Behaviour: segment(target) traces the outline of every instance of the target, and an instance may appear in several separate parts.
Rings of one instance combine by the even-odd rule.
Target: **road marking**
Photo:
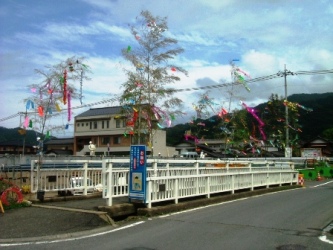
[[[54,243],[66,242],[71,241],[89,238],[103,235],[126,229],[129,228],[139,225],[145,222],[146,221],[140,221],[138,222],[118,228],[102,232],[89,235],[82,236],[64,239],[51,240],[39,241],[32,242],[4,243],[0,243],[0,248],[3,247],[14,246],[33,245],[45,244]]]
[[[320,240],[326,243],[333,244],[333,241],[330,240],[326,238],[328,237],[325,235],[321,236],[320,235],[319,240]]]
[[[333,181],[328,181],[330,182],[326,182],[312,187],[312,188],[316,188],[317,187],[326,185],[333,182]]]

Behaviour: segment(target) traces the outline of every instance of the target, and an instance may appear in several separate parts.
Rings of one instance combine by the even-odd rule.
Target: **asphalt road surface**
[[[333,239],[322,238],[323,230],[333,220],[333,180],[323,182],[315,182],[305,188],[290,190],[237,200],[172,214],[147,219],[124,225],[106,232],[102,232],[87,236],[68,239],[61,239],[50,242],[30,242],[0,245],[0,249],[73,249],[86,249],[139,250],[188,249],[192,250],[227,249],[237,250],[248,249],[252,250],[269,249],[288,250],[295,249],[299,250],[306,249],[316,250],[323,249],[333,249]]]

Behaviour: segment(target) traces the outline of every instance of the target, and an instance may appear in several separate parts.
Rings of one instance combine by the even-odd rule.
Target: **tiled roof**
[[[56,138],[58,139],[53,139],[49,140],[44,143],[46,145],[61,145],[70,144],[74,144],[74,138]]]
[[[93,108],[86,111],[76,116],[76,117],[80,117],[97,116],[105,115],[120,114],[121,112],[121,106],[114,106],[116,107],[111,107],[97,108]]]

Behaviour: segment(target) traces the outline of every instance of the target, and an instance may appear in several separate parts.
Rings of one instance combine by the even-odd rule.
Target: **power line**
[[[261,81],[265,81],[281,77],[284,77],[284,74],[293,75],[310,75],[327,74],[331,74],[333,73],[333,69],[328,69],[330,70],[323,70],[303,71],[299,71],[293,72],[289,71],[285,72],[281,72],[281,71],[275,74],[255,78],[246,80],[244,80],[244,83],[252,83]],[[225,87],[239,85],[243,83],[239,82],[230,82],[228,83],[224,83],[199,87],[188,88],[178,89],[170,89],[170,91],[175,92],[194,91],[208,89],[212,89]],[[82,105],[70,108],[73,109],[78,109],[86,107],[96,106],[97,105],[116,101],[118,99],[116,98],[110,98],[112,99],[108,99],[97,102]],[[23,114],[26,114],[26,112],[17,112],[19,113],[3,118],[1,118],[0,121],[1,122],[11,119]],[[35,112],[28,112],[31,113],[37,113],[37,111]],[[63,109],[64,112],[68,109]]]

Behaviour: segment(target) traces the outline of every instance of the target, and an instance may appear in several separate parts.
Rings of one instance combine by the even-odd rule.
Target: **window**
[[[110,137],[103,137],[102,139],[102,143],[103,145],[107,145],[110,141]]]
[[[106,123],[106,128],[109,128],[109,120],[107,120]]]
[[[116,128],[120,128],[120,124],[121,120],[120,119],[116,119]]]
[[[126,119],[122,119],[123,123],[123,127],[126,127]]]
[[[94,129],[97,129],[97,121],[94,121]]]
[[[121,142],[121,137],[117,136],[118,137],[113,137],[113,144],[120,144]]]
[[[80,125],[80,123],[77,123],[77,127],[81,126]]]
[[[104,129],[104,121],[102,121],[102,129]]]

